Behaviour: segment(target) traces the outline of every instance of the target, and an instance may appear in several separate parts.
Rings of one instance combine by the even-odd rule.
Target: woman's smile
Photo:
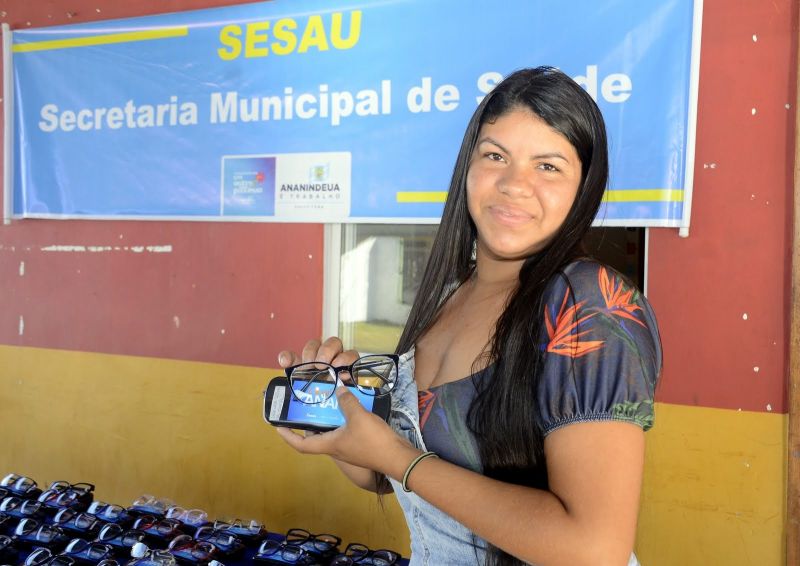
[[[489,206],[488,209],[495,219],[498,222],[507,224],[511,226],[516,226],[524,224],[533,219],[533,215],[520,208],[514,207],[507,205],[498,204],[496,205]]]

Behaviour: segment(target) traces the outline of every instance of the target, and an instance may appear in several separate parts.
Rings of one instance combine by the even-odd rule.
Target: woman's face
[[[550,240],[565,220],[575,199],[581,179],[581,163],[576,151],[567,139],[530,111],[520,108],[505,113],[494,122],[482,124],[467,176],[467,195],[468,209],[477,229],[478,256],[502,260],[516,260],[523,259],[542,249]]]

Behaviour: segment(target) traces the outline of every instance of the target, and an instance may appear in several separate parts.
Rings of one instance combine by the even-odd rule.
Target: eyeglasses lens
[[[5,487],[10,487],[18,480],[20,476],[12,473],[5,476],[0,482],[0,486]]]
[[[280,544],[275,541],[271,540],[265,540],[260,546],[258,550],[258,555],[264,556],[268,556],[273,554],[280,548]]]
[[[302,529],[290,529],[287,533],[285,540],[287,544],[298,544],[306,541],[312,536],[309,532]]]
[[[352,377],[359,390],[369,395],[383,395],[388,393],[392,390],[397,379],[397,366],[392,358],[377,355],[375,356],[365,356],[356,361],[352,367]]]
[[[132,531],[127,531],[122,537],[122,545],[131,547],[138,542],[141,542],[144,538],[144,533],[140,532]]]
[[[96,524],[96,520],[92,516],[82,513],[76,517],[74,523],[76,527],[83,530],[87,530],[92,528]]]
[[[151,515],[143,515],[137,519],[134,523],[134,528],[138,529],[145,530],[153,526],[156,522],[156,518]]]
[[[214,552],[215,547],[211,544],[202,542],[198,542],[192,549],[191,553],[193,557],[199,560],[208,560]]]
[[[292,369],[290,379],[292,390],[297,399],[307,404],[316,404],[324,402],[333,395],[336,382],[336,374],[332,366],[319,362],[312,362],[296,366]]]
[[[364,557],[369,553],[369,549],[365,546],[360,544],[355,543],[355,544],[351,543],[346,549],[345,552],[346,555],[356,561],[357,561]]]
[[[208,516],[206,512],[196,509],[192,510],[189,510],[184,513],[182,517],[183,521],[191,525],[200,525],[206,523],[208,519]]]
[[[36,531],[39,526],[38,522],[34,520],[30,519],[23,519],[17,526],[14,533],[19,536],[26,536]]]
[[[26,477],[21,477],[16,481],[15,487],[18,491],[26,493],[36,486],[36,482],[30,478]]]
[[[92,560],[100,560],[109,554],[110,550],[106,545],[94,544],[89,547],[88,552],[88,557]]]
[[[51,558],[52,554],[50,550],[45,548],[38,548],[30,553],[24,562],[25,566],[34,566],[42,564]]]
[[[125,510],[121,506],[115,505],[107,505],[102,513],[103,516],[111,519],[115,519],[119,518],[123,514]]]
[[[301,547],[294,545],[282,545],[281,550],[281,556],[282,560],[290,563],[294,563],[301,559],[305,555],[305,551]]]
[[[390,551],[384,550],[378,550],[373,553],[370,557],[371,561],[374,566],[390,566],[394,565],[399,557],[396,553]]]
[[[77,498],[77,493],[71,490],[59,493],[55,500],[56,504],[61,506],[65,506],[69,505],[74,502]]]
[[[330,550],[338,545],[340,541],[338,538],[332,535],[325,534],[321,534],[314,537],[313,544],[315,549],[321,551],[326,551]]]
[[[59,532],[56,527],[52,527],[48,525],[41,525],[35,534],[35,540],[42,542],[48,542],[52,540]]]
[[[112,540],[116,538],[122,534],[122,528],[115,524],[110,524],[103,527],[99,533],[98,538],[103,541],[108,541]]]
[[[87,547],[89,543],[83,539],[75,538],[66,546],[65,552],[69,554],[76,554],[81,552]]]
[[[155,528],[158,533],[163,534],[168,534],[174,531],[176,527],[175,523],[171,522],[164,521],[160,521],[155,524]]]

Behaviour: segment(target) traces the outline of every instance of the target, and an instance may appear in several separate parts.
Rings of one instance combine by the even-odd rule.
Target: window
[[[419,286],[438,225],[330,224],[325,229],[325,265],[323,333],[325,337],[335,335],[341,338],[346,348],[353,348],[362,353],[385,353],[394,351]],[[646,232],[644,228],[592,228],[587,239],[587,251],[629,277],[640,289],[644,288],[645,267],[644,262]]]
[[[333,225],[326,232],[326,270],[332,286],[337,286],[338,298],[333,295],[326,279],[326,312],[328,316],[324,324],[325,335],[339,335],[346,348],[354,348],[360,352],[382,353],[394,351],[417,292],[438,225],[422,225],[353,224],[349,225]]]

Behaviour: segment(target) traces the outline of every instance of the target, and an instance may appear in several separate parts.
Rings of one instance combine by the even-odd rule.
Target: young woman
[[[333,432],[303,437],[281,428],[279,434],[300,453],[330,454],[348,477],[364,489],[381,490],[374,471],[389,479],[403,509],[411,532],[412,565],[485,564],[637,564],[633,550],[644,459],[644,431],[652,426],[654,389],[662,362],[655,316],[643,296],[612,269],[585,257],[580,244],[599,208],[608,177],[607,145],[604,124],[597,105],[580,86],[555,68],[537,68],[514,72],[483,99],[468,125],[456,163],[443,216],[423,280],[396,352],[401,354],[389,425],[365,410],[343,386],[336,393],[348,424]],[[303,350],[302,361],[325,361],[337,366],[352,363],[357,356],[334,337],[322,344],[311,340]],[[287,350],[278,357],[283,368],[302,360]]]

